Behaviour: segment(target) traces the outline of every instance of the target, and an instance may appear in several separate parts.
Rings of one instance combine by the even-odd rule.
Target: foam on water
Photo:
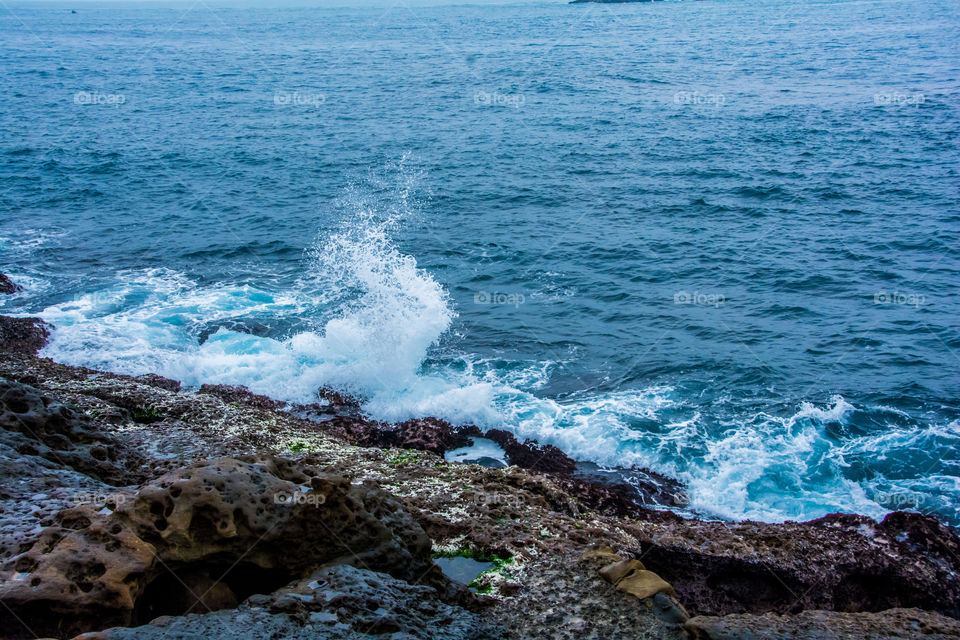
[[[718,408],[736,404],[722,397],[711,405],[668,385],[618,391],[582,393],[560,401],[534,394],[546,384],[556,363],[547,361],[516,363],[466,356],[425,362],[456,316],[447,291],[412,258],[399,250],[391,237],[411,213],[408,205],[383,211],[358,200],[343,225],[321,236],[306,261],[307,269],[291,288],[267,292],[250,286],[203,285],[169,268],[117,273],[114,285],[44,309],[41,317],[57,326],[44,354],[59,361],[133,374],[156,372],[195,386],[206,383],[239,384],[283,401],[312,402],[320,386],[331,386],[363,397],[366,412],[385,421],[435,415],[455,422],[510,429],[521,437],[556,445],[576,459],[611,467],[646,467],[683,480],[689,489],[692,511],[714,517],[767,520],[808,519],[839,510],[880,516],[895,507],[914,506],[876,499],[876,495],[917,495],[930,506],[949,511],[955,499],[935,501],[932,495],[960,496],[957,477],[941,475],[895,479],[876,474],[856,481],[847,476],[852,460],[933,446],[957,446],[960,436],[956,423],[937,428],[902,428],[839,440],[829,432],[830,425],[846,423],[858,409],[838,395],[825,407],[803,402],[792,415],[718,413]],[[235,329],[246,322],[282,327],[287,320],[297,329],[259,335]]]
[[[353,288],[358,295],[316,332],[302,331],[285,338],[258,336],[221,327],[201,343],[198,329],[212,322],[235,319],[296,317],[323,311],[301,290],[272,294],[249,287],[202,287],[180,273],[163,270],[121,274],[116,288],[87,294],[43,310],[42,317],[57,326],[44,354],[60,361],[134,374],[158,372],[194,386],[207,382],[245,385],[253,391],[288,401],[311,402],[319,386],[331,385],[363,396],[365,411],[386,421],[431,415],[457,422],[507,428],[522,437],[556,445],[576,459],[613,467],[644,466],[681,479],[688,485],[692,511],[716,517],[766,520],[808,519],[839,510],[879,517],[891,509],[916,505],[878,503],[875,495],[918,495],[917,501],[935,507],[932,495],[960,495],[957,477],[943,475],[897,481],[880,476],[860,483],[843,475],[852,458],[960,442],[960,430],[955,422],[942,427],[895,429],[838,442],[825,430],[832,423],[843,423],[857,409],[840,396],[824,407],[803,402],[794,415],[731,416],[719,431],[708,429],[697,406],[669,386],[582,395],[561,401],[534,395],[550,367],[541,362],[510,368],[499,378],[492,363],[478,359],[467,366],[421,366],[429,351],[455,317],[444,290],[409,257],[399,253],[377,227],[334,238],[319,265],[330,265],[344,290]]]

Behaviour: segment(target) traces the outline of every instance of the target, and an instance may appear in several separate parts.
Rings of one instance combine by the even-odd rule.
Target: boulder
[[[635,571],[643,571],[645,568],[642,563],[636,560],[621,560],[612,563],[601,569],[599,573],[605,579],[612,584],[616,585],[624,578]]]
[[[384,492],[281,459],[270,457],[242,459],[223,458],[170,472],[102,508],[86,504],[60,511],[55,524],[44,529],[0,570],[0,625],[11,639],[35,634],[68,635],[114,626],[140,625],[162,615],[181,615],[193,610],[229,606],[255,593],[268,593],[323,564],[347,562],[436,588],[439,596],[451,600],[465,597],[431,562],[431,541],[395,500]]]
[[[5,274],[0,273],[0,294],[12,294],[22,290],[20,286],[11,281]]]
[[[652,597],[659,593],[671,595],[675,594],[673,587],[659,576],[653,572],[641,569],[632,571],[616,583],[617,589],[641,599]]]

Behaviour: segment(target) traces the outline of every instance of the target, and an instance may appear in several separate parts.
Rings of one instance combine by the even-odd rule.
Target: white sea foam
[[[803,402],[792,416],[783,417],[761,413],[747,418],[734,412],[720,430],[705,425],[695,398],[680,398],[672,386],[581,394],[562,401],[536,396],[558,364],[546,361],[521,364],[466,357],[424,367],[427,356],[456,318],[446,289],[393,244],[392,234],[402,222],[403,208],[378,215],[375,209],[359,205],[348,223],[320,238],[298,283],[281,292],[270,292],[247,286],[201,285],[183,274],[167,269],[120,273],[115,285],[45,309],[41,315],[57,327],[44,354],[62,362],[133,374],[157,372],[194,386],[207,382],[244,385],[256,392],[286,401],[313,402],[319,387],[329,385],[362,396],[366,412],[385,421],[432,415],[456,422],[508,428],[519,436],[558,446],[576,459],[608,466],[651,468],[686,482],[694,511],[712,516],[773,521],[814,518],[839,509],[880,517],[890,509],[874,500],[877,491],[960,493],[956,478],[924,479],[915,482],[875,480],[858,484],[843,476],[851,457],[929,446],[935,438],[958,440],[957,423],[933,429],[896,429],[839,443],[828,435],[826,425],[847,420],[856,408],[839,395],[824,407]],[[281,322],[285,319],[311,322],[316,329],[267,338],[235,330],[234,321]]]

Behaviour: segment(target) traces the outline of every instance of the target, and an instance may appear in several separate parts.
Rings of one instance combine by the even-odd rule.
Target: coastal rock
[[[458,431],[445,421],[434,418],[415,419],[395,424],[388,424],[353,416],[341,416],[322,423],[322,428],[328,433],[358,446],[415,449],[442,455],[447,451],[467,445],[469,441],[468,436]]]
[[[661,617],[668,616],[671,622],[678,623],[685,621],[688,617],[684,608],[671,598],[676,594],[673,587],[653,572],[647,570],[640,561],[633,559],[625,560],[613,553],[609,547],[591,548],[583,554],[582,558],[593,563],[611,561],[598,570],[598,574],[618,590],[640,599],[652,598],[657,595],[662,596],[656,603]]]
[[[360,400],[343,392],[338,391],[330,387],[325,386],[317,390],[317,396],[321,399],[326,400],[328,404],[327,409],[337,413],[347,411],[358,411],[360,408]]]
[[[504,599],[493,611],[517,638],[549,638],[553,640],[583,640],[587,638],[607,640],[688,640],[682,625],[687,616],[677,614],[668,597],[666,608],[656,599],[639,600],[632,595],[613,588],[597,571],[597,566],[604,559],[584,557],[581,553],[539,556],[527,562],[523,569],[524,588],[512,597]]]
[[[138,471],[143,462],[139,456],[117,445],[110,437],[87,418],[53,396],[42,393],[34,387],[0,378],[0,442],[21,457],[39,457],[62,467],[71,469],[96,479],[107,485],[120,486],[143,479]]]
[[[439,600],[434,589],[400,580],[384,573],[347,565],[338,565],[322,569],[301,580],[294,581],[269,595],[254,595],[238,608],[185,616],[157,618],[151,624],[132,628],[117,628],[78,636],[77,640],[179,640],[183,638],[236,639],[283,638],[287,640],[312,640],[319,638],[334,640],[354,640],[378,638],[429,638],[439,640],[497,640],[505,637],[504,631],[477,614]]]
[[[615,586],[624,578],[635,571],[643,571],[645,568],[642,563],[636,560],[618,560],[602,568],[599,572],[602,577]]]
[[[262,458],[245,460],[219,459],[166,474],[103,509],[86,504],[59,512],[56,524],[41,531],[34,541],[3,565],[0,577],[0,624],[11,638],[30,637],[32,633],[71,634],[108,627],[143,623],[162,615],[180,615],[191,609],[228,605],[259,591],[269,593],[305,572],[329,562],[356,562],[404,579],[438,587],[446,599],[462,596],[431,561],[429,538],[392,497],[376,489],[351,485],[348,480],[280,459]],[[204,585],[208,579],[226,586],[219,591],[197,597],[186,585]]]
[[[533,472],[571,474],[576,468],[576,462],[556,447],[549,445],[539,445],[532,441],[519,442],[513,434],[507,431],[496,429],[491,429],[483,435],[503,448],[511,465],[515,465]]]
[[[252,393],[246,387],[215,384],[202,384],[197,393],[212,395],[219,398],[227,403],[242,403],[256,408],[270,410],[276,410],[283,407],[284,403],[272,399],[266,396]]]
[[[555,475],[567,493],[577,497],[588,508],[610,515],[629,516],[637,513],[642,506],[656,504],[678,506],[685,504],[686,494],[681,483],[648,470],[639,470],[632,473],[633,483],[599,480],[571,475],[577,470],[577,463],[558,448],[528,440],[521,442],[509,431],[493,429],[485,433],[475,426],[454,427],[446,421],[434,418],[415,419],[395,424],[387,424],[369,420],[358,416],[338,416],[319,424],[325,433],[359,446],[412,449],[430,452],[441,456],[449,451],[470,445],[472,438],[483,437],[493,441],[503,448],[509,464],[534,472]]]
[[[5,316],[0,316],[0,352],[25,355],[34,355],[47,344],[50,334],[49,326],[38,318],[17,318]]]
[[[520,638],[686,639],[684,609],[663,590],[641,599],[612,587],[597,570],[627,558],[667,581],[694,613],[774,612],[789,616],[802,608],[842,607],[883,610],[901,602],[946,611],[956,602],[957,548],[953,531],[917,514],[892,514],[881,524],[864,517],[834,515],[816,522],[783,524],[703,522],[648,508],[644,490],[589,475],[533,472],[515,465],[497,470],[469,464],[446,464],[436,452],[481,435],[477,428],[450,428],[443,421],[423,420],[400,429],[348,416],[358,428],[353,437],[395,438],[398,432],[421,451],[357,447],[321,422],[298,415],[299,407],[266,403],[244,389],[222,388],[210,394],[176,391],[176,382],[157,377],[132,377],[59,364],[48,359],[0,352],[0,376],[20,392],[40,396],[4,412],[57,422],[58,404],[67,408],[71,425],[58,440],[55,427],[0,429],[0,596],[21,618],[39,622],[35,632],[66,634],[120,624],[155,623],[137,628],[144,635],[172,629],[170,637],[368,637],[335,611],[300,601],[306,594],[286,587],[320,569],[352,563],[364,571],[385,572],[404,583],[429,585],[436,595],[426,601],[457,619],[496,620]],[[433,538],[435,550],[499,559],[497,570],[479,576],[475,586],[489,596],[472,596],[437,573],[422,529]],[[97,442],[117,453],[105,467],[58,453],[80,455]],[[0,627],[7,636],[30,636],[0,604]],[[390,622],[418,637],[426,618]],[[303,499],[272,502],[274,486]],[[392,591],[389,581],[365,574],[378,591]],[[387,495],[395,496],[379,507],[364,496]],[[400,504],[410,526],[392,523]],[[438,617],[428,623],[443,633],[452,628]],[[338,535],[322,537],[321,522]],[[109,631],[132,637],[126,627]],[[64,628],[51,628],[62,617]]]
[[[811,522],[774,524],[747,522],[737,523],[705,522],[669,517],[656,524],[642,527],[642,544],[634,553],[648,569],[669,577],[681,601],[695,615],[722,615],[730,613],[794,612],[810,609],[856,612],[908,607],[931,609],[950,616],[960,616],[960,540],[954,532],[929,516],[903,512],[891,513],[880,523],[859,515],[834,514]]]
[[[0,294],[12,294],[22,290],[20,286],[11,281],[8,276],[0,272]]]
[[[145,374],[143,375],[133,377],[134,380],[140,383],[173,392],[178,392],[181,388],[181,382],[155,374]]]
[[[651,571],[643,570],[635,570],[621,579],[615,584],[617,589],[641,599],[652,597],[659,593],[671,595],[675,594],[673,587],[659,576]]]
[[[922,638],[926,640],[946,640],[960,637],[960,621],[931,612],[914,609],[891,609],[875,613],[842,613],[818,610],[804,611],[795,615],[785,616],[773,614],[756,615],[744,614],[733,614],[722,617],[696,617],[686,623],[685,628],[690,632],[692,640],[752,640],[765,639],[790,640],[888,640]]]

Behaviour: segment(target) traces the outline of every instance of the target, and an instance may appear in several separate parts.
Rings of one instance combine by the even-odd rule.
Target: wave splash
[[[477,358],[434,360],[425,367],[428,354],[448,331],[457,315],[446,289],[398,247],[394,237],[417,211],[407,184],[389,194],[392,205],[384,207],[354,193],[341,204],[349,213],[335,229],[321,235],[308,254],[305,272],[287,289],[272,293],[252,286],[203,285],[170,268],[118,273],[114,286],[44,309],[42,317],[57,327],[44,354],[62,362],[133,374],[156,372],[195,387],[209,382],[244,385],[255,392],[291,402],[313,402],[318,388],[329,385],[364,398],[364,409],[374,417],[392,421],[430,415],[455,422],[507,428],[521,436],[558,446],[576,459],[608,466],[643,466],[683,480],[690,490],[692,512],[715,517],[772,521],[815,518],[840,509],[878,517],[900,505],[878,501],[875,495],[912,496],[956,518],[960,488],[954,475],[935,472],[924,477],[903,473],[850,474],[851,467],[868,468],[879,452],[893,459],[909,459],[910,452],[960,446],[960,429],[955,422],[940,428],[918,425],[841,438],[831,431],[862,411],[838,396],[825,409],[804,402],[792,416],[718,410],[725,402],[700,402],[671,386],[576,395],[561,402],[534,394],[550,375],[550,363],[512,363],[491,366]]]
[[[364,398],[366,411],[388,421],[423,415],[441,415],[455,421],[487,422],[495,419],[491,384],[422,373],[421,368],[429,350],[448,329],[456,316],[446,290],[410,256],[399,251],[392,237],[416,212],[409,181],[391,190],[390,206],[380,207],[356,191],[339,204],[349,212],[334,230],[321,235],[308,253],[307,270],[286,292],[271,293],[249,286],[201,286],[181,273],[166,269],[119,273],[115,287],[78,296],[68,302],[46,308],[40,315],[57,327],[44,354],[62,362],[134,374],[156,372],[193,386],[208,382],[245,385],[253,391],[291,402],[313,402],[319,387],[330,386]],[[285,337],[267,329],[262,336],[242,328],[254,325],[282,327],[285,320],[312,330],[289,331]]]

